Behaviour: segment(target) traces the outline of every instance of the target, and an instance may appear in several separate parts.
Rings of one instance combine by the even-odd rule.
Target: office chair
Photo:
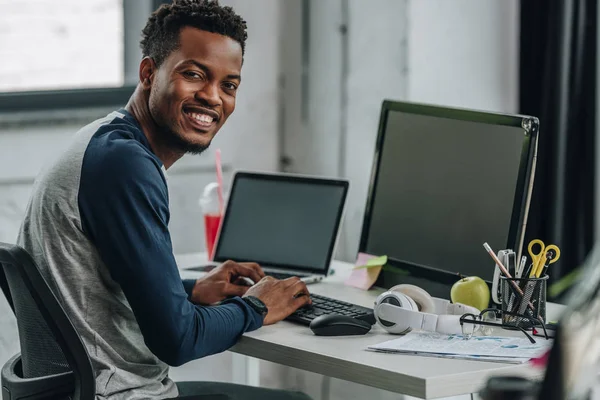
[[[0,272],[0,284],[4,293],[16,316],[21,352],[10,358],[1,370],[2,400],[35,399],[57,399],[84,400],[95,399],[95,378],[91,362],[85,347],[73,325],[32,258],[24,249],[16,245],[0,243]]]
[[[3,270],[4,269],[0,268],[0,287],[6,299],[8,304],[13,311],[14,314],[14,307],[10,293],[7,280]]]
[[[35,262],[26,250],[18,246],[0,242],[0,285],[9,304],[16,315],[21,351],[6,362],[1,371],[2,400],[43,400],[48,399],[91,400],[95,398],[95,377],[92,365],[86,349],[72,323],[42,275]],[[188,400],[229,400],[230,396],[218,394],[200,394],[181,398]]]

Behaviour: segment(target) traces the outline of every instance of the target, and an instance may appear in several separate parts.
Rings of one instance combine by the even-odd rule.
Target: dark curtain
[[[528,256],[527,245],[531,239],[538,238],[549,244],[557,244],[561,250],[561,258],[548,269],[550,283],[565,275],[581,264],[592,247],[594,239],[595,134],[596,92],[596,36],[597,0],[521,0],[520,60],[520,113],[539,117],[540,121],[538,160],[533,194],[523,254]]]

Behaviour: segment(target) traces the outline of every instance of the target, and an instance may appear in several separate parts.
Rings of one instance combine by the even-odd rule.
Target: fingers
[[[224,293],[227,296],[242,296],[247,292],[250,287],[251,286],[235,285],[237,284],[228,283],[225,288]]]
[[[313,303],[312,302],[309,295],[300,295],[293,300],[293,305],[295,309],[297,309],[309,304]]]
[[[282,281],[285,287],[290,287],[298,283],[298,282],[302,282],[300,278],[298,277],[291,277],[283,280]]]
[[[257,270],[249,266],[243,264],[239,264],[235,263],[237,264],[232,264],[231,269],[231,273],[240,276],[249,278],[256,283],[262,279],[262,277]]]
[[[248,286],[248,287],[253,285],[252,284],[251,281],[247,278],[243,277],[239,277],[233,282],[235,285]]]
[[[259,264],[251,262],[243,262],[245,263],[240,263],[241,265],[246,266],[256,271],[256,272],[262,279],[265,275],[265,274],[263,270],[259,265]]]
[[[309,303],[311,302],[310,299],[310,294],[307,287],[305,282],[296,277],[296,281],[288,287],[288,291],[292,293],[294,298],[305,297],[307,298]],[[293,279],[295,278],[291,278],[289,279]]]

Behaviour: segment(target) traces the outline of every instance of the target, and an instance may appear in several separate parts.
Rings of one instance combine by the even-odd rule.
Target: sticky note
[[[351,286],[356,287],[360,289],[367,290],[375,283],[382,268],[387,262],[387,256],[376,256],[364,253],[359,253],[354,267],[350,276],[345,280],[345,284]]]
[[[368,268],[377,267],[381,267],[387,263],[387,256],[379,256],[381,257],[376,257],[368,259],[363,265],[359,265],[355,266],[354,269]],[[369,255],[363,254],[365,253],[360,253],[359,256],[362,255],[368,256]],[[358,264],[358,260],[357,259],[357,264]]]

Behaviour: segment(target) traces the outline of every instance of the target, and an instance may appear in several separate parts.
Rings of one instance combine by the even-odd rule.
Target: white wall
[[[343,256],[349,260],[354,260],[359,243],[370,176],[381,103],[384,98],[402,99],[407,97],[408,80],[407,67],[409,60],[407,45],[409,0],[379,0],[371,2],[371,7],[366,8],[361,0],[351,0],[349,16],[348,60],[347,95],[347,112],[345,118],[345,132],[346,140],[343,175],[351,181],[345,225]]]
[[[381,102],[384,98],[515,113],[518,106],[518,51],[519,3],[515,0],[370,0],[368,8],[362,0],[331,0],[326,2],[313,1],[310,26],[311,42],[308,101],[310,105],[308,120],[301,120],[299,111],[301,70],[299,66],[300,22],[290,24],[286,41],[295,44],[295,49],[286,48],[287,59],[283,60],[286,87],[295,88],[293,93],[285,92],[284,154],[292,159],[288,171],[346,177],[352,182],[338,255],[341,259],[352,260],[358,247],[370,175]],[[341,23],[349,24],[346,49],[339,28]],[[343,15],[344,2],[348,8],[347,21]],[[299,5],[290,6],[298,15]]]
[[[519,31],[519,0],[411,0],[409,10],[408,100],[413,101],[504,112],[517,112],[519,85],[518,73]]]

